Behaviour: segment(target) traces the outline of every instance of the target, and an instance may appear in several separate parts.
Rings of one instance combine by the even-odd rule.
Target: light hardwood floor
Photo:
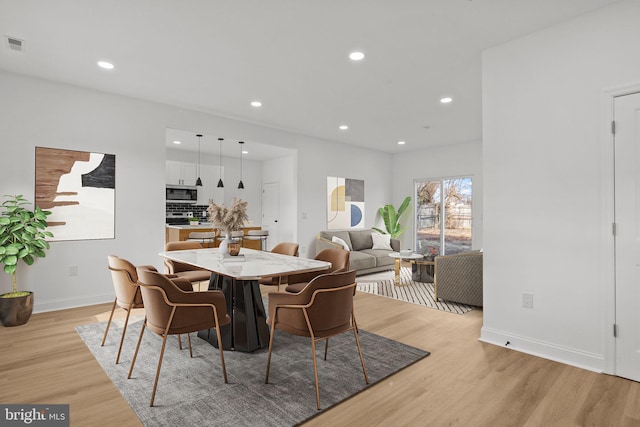
[[[619,378],[583,370],[484,343],[478,341],[483,312],[476,310],[464,315],[451,314],[359,292],[356,296],[356,312],[360,328],[430,351],[430,356],[307,422],[305,426],[567,426],[640,426],[640,384]],[[142,425],[73,329],[80,324],[107,320],[110,303],[86,307],[33,315],[27,325],[12,328],[0,327],[0,403],[70,403],[71,426],[137,426]]]

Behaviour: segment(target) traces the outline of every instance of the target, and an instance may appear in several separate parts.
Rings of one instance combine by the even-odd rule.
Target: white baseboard
[[[114,294],[106,294],[104,295],[100,295],[88,297],[70,298],[51,300],[38,303],[37,295],[35,295],[35,300],[33,313],[38,313],[61,310],[66,309],[86,306],[100,304],[114,301]]]
[[[595,372],[603,373],[605,364],[603,355],[583,351],[550,343],[535,340],[528,338],[489,328],[482,327],[480,341],[532,355]]]

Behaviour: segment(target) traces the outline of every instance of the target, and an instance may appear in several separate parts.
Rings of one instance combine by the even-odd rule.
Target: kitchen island
[[[201,223],[197,225],[166,225],[166,229],[165,242],[180,241],[187,240],[190,233],[193,232],[215,232],[216,228],[210,223]],[[260,250],[260,240],[243,240],[243,247]],[[251,225],[243,227],[244,234],[245,236],[249,230],[260,230],[263,228],[258,225]],[[210,247],[218,247],[218,242],[216,242]]]

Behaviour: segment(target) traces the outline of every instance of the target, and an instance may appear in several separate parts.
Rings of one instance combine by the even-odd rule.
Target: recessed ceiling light
[[[244,151],[243,149],[242,154],[248,154],[249,152],[245,150]]]
[[[262,102],[255,100],[257,101],[251,101],[250,105],[254,107],[260,107],[262,106]]]
[[[340,125],[339,128],[341,130],[348,130],[349,128],[349,126],[347,125]]]
[[[172,142],[175,144],[178,145],[182,144],[181,143],[181,141],[176,140]]]
[[[98,61],[97,63],[101,68],[110,70],[113,69],[114,69],[114,65],[112,63],[104,61]]]
[[[354,51],[349,54],[349,58],[354,61],[359,61],[364,59],[365,55],[363,52],[358,51]]]
[[[404,145],[407,143],[404,141],[398,141],[397,144],[400,145]]]
[[[440,102],[444,104],[449,103],[450,103],[454,100],[453,99],[452,97],[444,97],[440,99]]]

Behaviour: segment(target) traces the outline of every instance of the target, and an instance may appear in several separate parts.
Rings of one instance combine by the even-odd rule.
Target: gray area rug
[[[435,300],[434,295],[434,284],[414,281],[412,277],[411,269],[406,267],[401,267],[400,282],[402,286],[396,286],[394,279],[384,280],[373,282],[358,281],[357,290],[360,291],[416,304],[431,308],[458,314],[464,314],[474,309],[473,306],[440,300]]]
[[[168,337],[154,408],[149,405],[161,344],[160,337],[146,329],[132,377],[126,379],[142,323],[142,318],[129,325],[119,365],[114,364],[122,328],[123,319],[112,323],[105,347],[99,347],[107,322],[77,326],[77,332],[145,426],[291,426],[317,415],[310,340],[276,331],[269,384],[264,383],[268,348],[251,353],[224,351],[229,383],[224,385],[218,350],[192,333],[193,358],[189,357],[186,339],[183,335],[183,350],[178,350],[177,337]],[[370,384],[365,383],[353,334],[345,333],[330,339],[327,361],[323,360],[324,344],[317,345],[321,407],[325,410],[419,360],[428,356],[428,352],[361,330],[359,335]]]

